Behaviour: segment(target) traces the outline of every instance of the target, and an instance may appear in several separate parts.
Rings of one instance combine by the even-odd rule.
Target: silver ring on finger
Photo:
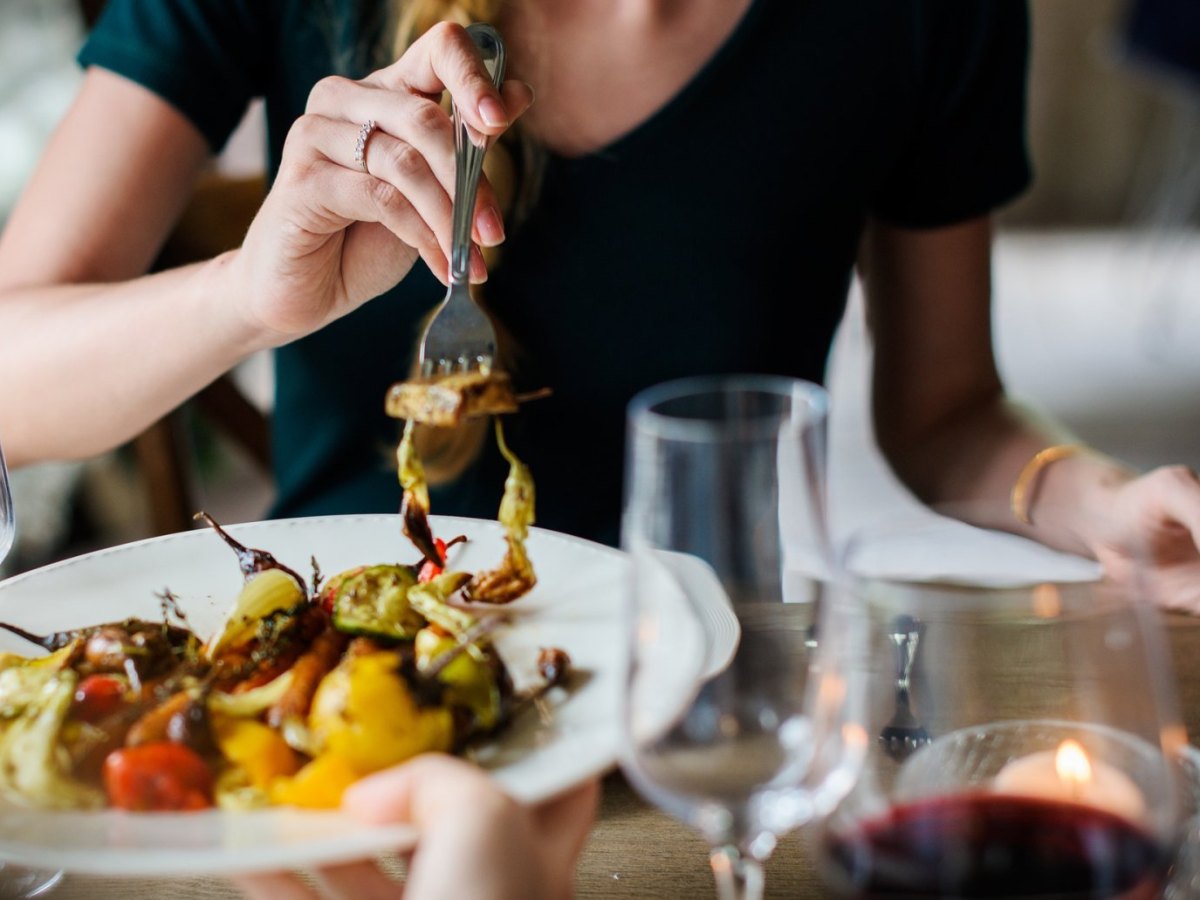
[[[368,119],[360,128],[355,145],[354,157],[355,161],[364,173],[368,172],[366,160],[366,154],[367,144],[372,134],[377,128],[376,122],[372,119]]]

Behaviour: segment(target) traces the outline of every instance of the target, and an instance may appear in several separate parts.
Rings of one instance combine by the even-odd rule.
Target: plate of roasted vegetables
[[[402,848],[412,837],[406,828],[361,826],[336,811],[342,790],[356,779],[425,751],[454,752],[475,760],[515,797],[529,802],[550,797],[610,767],[617,753],[626,558],[617,550],[524,525],[514,539],[513,515],[496,522],[433,516],[410,510],[400,515],[334,516],[209,527],[103,550],[0,582],[0,823],[0,860],[30,866],[109,874],[220,873],[313,865]]]

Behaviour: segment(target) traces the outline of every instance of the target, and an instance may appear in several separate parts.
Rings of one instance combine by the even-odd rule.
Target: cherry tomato
[[[440,566],[430,560],[426,560],[421,567],[418,573],[418,583],[426,583],[444,572],[444,566]],[[436,538],[435,543],[438,554],[444,562],[446,558],[447,544],[442,538]]]
[[[167,741],[160,741],[114,751],[105,758],[102,775],[109,801],[114,807],[132,811],[180,811],[205,809],[213,806],[213,774],[207,763],[194,751],[184,745]]]
[[[103,719],[120,708],[124,698],[125,686],[121,680],[108,675],[92,675],[85,678],[77,685],[72,713],[77,718],[88,723],[95,723]]]

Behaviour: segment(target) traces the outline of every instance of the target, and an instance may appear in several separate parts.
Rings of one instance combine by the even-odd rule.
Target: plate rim
[[[118,555],[140,549],[146,546],[171,543],[182,540],[194,540],[213,532],[206,526],[131,541],[96,549],[8,576],[0,581],[0,592],[38,575],[65,570],[95,559]],[[238,532],[269,528],[296,527],[340,522],[403,521],[399,513],[372,513],[368,514],[335,514],[256,520],[221,525],[222,529],[235,536]],[[542,539],[566,543],[581,549],[608,555],[616,559],[627,559],[628,555],[625,551],[587,539],[534,525],[529,528],[530,533]],[[459,522],[467,522],[500,531],[504,528],[497,520],[468,517],[432,514],[429,518],[431,524]]]

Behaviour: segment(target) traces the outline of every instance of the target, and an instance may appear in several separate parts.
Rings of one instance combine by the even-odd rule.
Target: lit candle
[[[993,790],[998,793],[1070,802],[1099,808],[1133,821],[1143,820],[1146,812],[1145,800],[1140,790],[1126,774],[1100,761],[1091,761],[1082,746],[1074,740],[1065,740],[1057,750],[1031,754],[1008,763],[993,780]]]

